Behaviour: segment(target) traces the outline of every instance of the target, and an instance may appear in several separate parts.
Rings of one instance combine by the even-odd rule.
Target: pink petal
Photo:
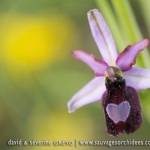
[[[106,68],[108,67],[107,63],[104,62],[104,61],[97,59],[94,55],[86,53],[86,52],[79,50],[74,50],[76,51],[72,51],[74,52],[72,53],[75,58],[87,64],[94,72],[96,76],[103,76]]]
[[[150,70],[141,68],[133,67],[133,68],[125,72],[123,72],[124,76],[124,77],[126,81],[127,86],[130,86],[136,89],[137,90],[143,90],[149,88],[150,88]]]
[[[106,89],[105,86],[104,81],[104,77],[96,77],[93,79],[87,84],[79,91],[75,94],[67,104],[68,108],[68,112],[70,113],[75,111],[77,109],[85,105],[96,102],[100,100],[101,100],[101,98]]]
[[[147,39],[143,39],[145,40],[142,40],[132,45],[127,46],[124,50],[125,51],[121,52],[117,58],[116,62],[117,66],[119,66],[122,71],[126,71],[132,68],[132,64],[133,66],[136,62],[136,58],[139,52],[146,48],[148,46],[149,42],[149,40]]]
[[[92,10],[87,13],[88,17],[89,23],[93,37],[97,45],[102,56],[104,61],[105,61],[109,64],[115,64],[115,61],[117,57],[117,52],[115,44],[113,38],[109,29],[106,22],[105,21],[103,17],[100,12],[96,9],[94,9]]]

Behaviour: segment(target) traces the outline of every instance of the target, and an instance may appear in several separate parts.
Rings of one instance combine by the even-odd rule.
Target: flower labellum
[[[120,132],[121,133],[125,133],[126,132],[127,134],[132,133],[137,130],[140,126],[142,122],[141,111],[138,95],[135,89],[131,87],[126,86],[126,84],[125,80],[122,76],[118,74],[120,72],[119,69],[110,66],[110,67],[107,68],[105,74],[105,81],[106,89],[107,89],[102,98],[102,105],[105,116],[106,123],[107,129],[108,134],[115,136],[118,136]]]
[[[134,45],[129,45],[118,55],[114,41],[110,31],[102,15],[97,9],[93,9],[87,13],[88,17],[89,23],[93,37],[102,56],[103,60],[101,60],[92,55],[80,50],[76,50],[72,53],[75,58],[85,63],[94,71],[95,77],[71,98],[67,105],[68,105],[69,113],[73,112],[77,109],[85,105],[96,102],[101,100],[105,119],[106,123],[106,130],[108,134],[115,137],[121,134],[127,133],[128,134],[135,132],[141,125],[142,123],[141,109],[138,95],[137,90],[141,90],[145,89],[150,88],[150,70],[142,68],[134,67],[133,66],[136,62],[136,58],[139,52],[145,49],[149,45],[149,40],[145,39],[133,44]]]

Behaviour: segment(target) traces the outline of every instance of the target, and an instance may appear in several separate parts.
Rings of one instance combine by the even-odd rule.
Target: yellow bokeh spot
[[[29,124],[29,132],[31,137],[33,137],[29,140],[39,141],[43,141],[41,140],[47,141],[51,141],[51,146],[41,145],[43,146],[34,146],[34,149],[45,150],[51,149],[60,150],[62,149],[67,150],[72,150],[76,148],[75,146],[77,145],[77,149],[82,150],[83,148],[82,146],[78,145],[80,140],[89,140],[93,138],[94,136],[94,134],[92,134],[93,128],[94,130],[94,125],[91,120],[91,118],[86,119],[84,118],[81,119],[81,115],[79,118],[77,116],[73,118],[72,116],[65,111],[66,112],[60,111],[61,112],[57,111],[57,112],[54,111],[47,115],[46,115],[42,118],[36,116],[36,118],[33,114],[30,119],[31,120],[33,124]],[[63,141],[70,141],[74,144],[71,145],[67,144],[68,143],[63,143]],[[90,147],[87,147],[87,149],[90,149]],[[58,142],[58,141],[60,141],[59,145]],[[88,127],[87,125],[88,123]]]
[[[22,68],[22,70],[38,69],[42,67],[46,66],[61,60],[63,59],[68,51],[71,41],[71,36],[74,35],[75,31],[75,26],[73,22],[69,18],[62,16],[56,16],[44,17],[16,15],[10,17],[9,15],[4,15],[6,16],[0,17],[2,22],[3,22],[1,26],[0,27],[0,49],[2,49],[2,53],[1,55],[3,59],[6,63],[8,68],[14,69],[14,68],[18,69]]]

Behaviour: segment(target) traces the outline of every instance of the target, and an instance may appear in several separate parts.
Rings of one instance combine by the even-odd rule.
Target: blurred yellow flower
[[[66,53],[68,53],[67,49],[68,50],[72,39],[73,39],[72,35],[75,35],[75,26],[71,19],[68,18],[64,16],[52,16],[48,17],[42,16],[42,17],[22,15],[15,14],[15,15],[8,14],[6,15],[0,16],[1,23],[0,28],[0,49],[2,49],[2,53],[1,56],[9,69],[26,70],[31,70],[40,69],[40,68],[56,62],[60,60],[65,57]]]
[[[79,143],[79,140],[92,140],[94,136],[91,132],[92,132],[94,128],[94,125],[89,117],[89,119],[82,118],[84,119],[82,121],[81,118],[79,120],[77,116],[76,115],[76,119],[69,115],[65,112],[59,111],[61,112],[56,111],[58,112],[52,111],[54,112],[49,113],[49,115],[43,117],[43,118],[33,116],[32,115],[30,119],[35,123],[36,121],[36,124],[31,124],[33,125],[32,127],[30,123],[29,126],[29,131],[31,139],[28,139],[28,147],[33,144],[34,141],[51,141],[51,146],[47,145],[39,146],[32,146],[33,149],[33,147],[36,149],[43,150],[54,149],[59,150],[63,149],[65,150],[69,150],[77,148],[78,150],[82,150],[83,148]],[[90,145],[86,147],[84,147],[85,150],[87,149],[91,149]],[[77,140],[77,145],[75,145],[75,140]],[[68,146],[67,144],[68,141]],[[38,119],[38,123],[37,121]],[[88,127],[87,125],[88,123]]]

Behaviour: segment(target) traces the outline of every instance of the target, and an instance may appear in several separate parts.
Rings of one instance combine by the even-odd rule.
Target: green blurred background
[[[132,135],[125,135],[115,138],[108,136],[105,130],[105,124],[100,102],[95,103],[84,107],[71,114],[67,113],[67,103],[72,96],[82,87],[94,77],[93,72],[84,64],[75,60],[71,54],[71,50],[80,49],[94,54],[98,57],[101,57],[91,34],[86,14],[90,9],[97,8],[101,11],[109,26],[115,39],[116,44],[119,52],[123,50],[128,44],[132,44],[144,38],[150,38],[150,0],[62,0],[0,0],[0,149],[10,149],[14,150],[31,149],[41,150],[54,149],[75,149],[74,146],[8,146],[7,141],[11,139],[14,140],[20,139],[28,141],[33,140],[50,140],[48,141],[61,140],[63,141],[68,140],[124,140],[128,139],[143,140],[150,140],[150,89],[146,90],[140,91],[140,98],[142,107],[143,123],[140,129]],[[150,68],[150,46],[138,56],[137,65],[146,68]],[[78,146],[76,149],[82,150],[99,149],[107,149],[107,146]],[[125,149],[130,148],[129,146],[115,146],[110,149]],[[141,149],[141,146],[130,146],[134,149]],[[142,148],[149,149],[148,146]]]

